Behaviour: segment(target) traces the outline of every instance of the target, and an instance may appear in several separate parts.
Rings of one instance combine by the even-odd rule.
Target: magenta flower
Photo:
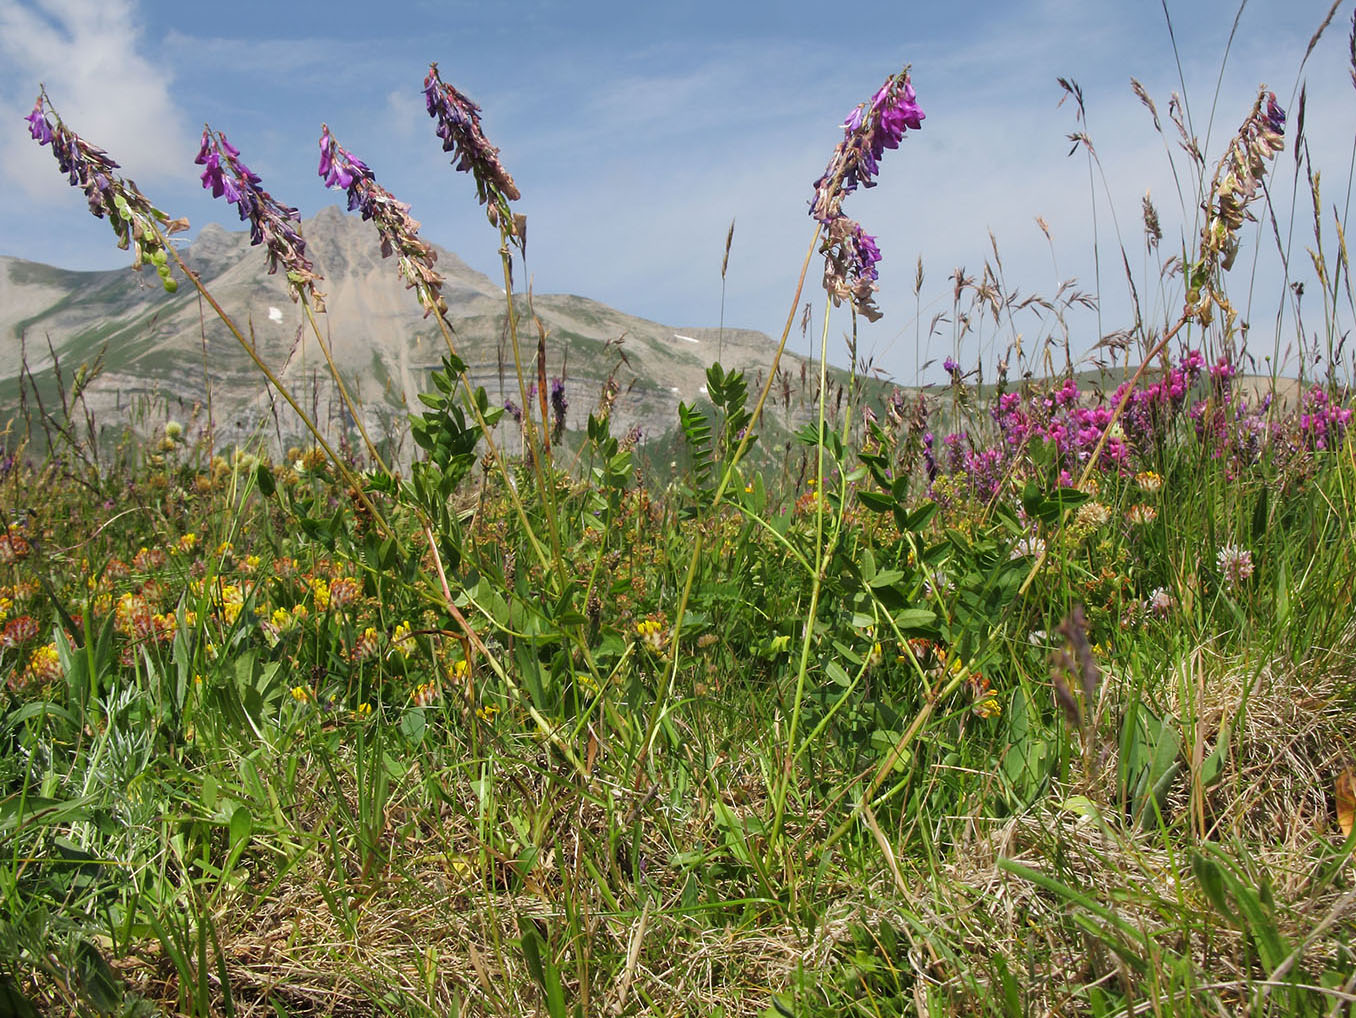
[[[879,162],[885,150],[897,148],[908,128],[919,130],[925,115],[917,105],[915,91],[909,81],[908,68],[886,81],[868,104],[858,104],[844,121],[844,139],[838,145],[824,174],[815,184],[815,199],[812,204],[812,216],[825,225],[838,216],[842,200],[859,186],[874,187]]]
[[[873,187],[884,150],[897,148],[908,129],[920,129],[924,115],[919,107],[906,69],[887,80],[868,103],[859,104],[845,117],[843,139],[837,146],[824,174],[816,182],[810,215],[824,226],[824,239],[821,250],[825,257],[824,286],[836,306],[847,299],[857,311],[874,321],[881,316],[874,303],[878,277],[876,266],[882,258],[874,237],[865,233],[860,224],[846,217],[841,210],[842,201],[859,187]]]
[[[323,294],[315,288],[320,277],[304,253],[306,245],[299,228],[301,218],[298,210],[281,204],[261,187],[262,179],[239,159],[240,151],[228,142],[225,136],[205,125],[195,163],[204,167],[201,177],[202,185],[216,197],[223,197],[237,208],[240,219],[250,225],[251,245],[266,245],[270,275],[280,266],[284,267],[293,301],[309,294],[317,310],[324,310]]]
[[[319,140],[319,147],[321,155],[318,171],[328,188],[350,189],[355,179],[355,174],[366,174],[371,173],[366,165],[337,144],[332,137],[326,124],[322,124],[322,134]],[[354,211],[357,207],[354,202],[355,197],[351,192],[349,210]],[[365,220],[371,215],[364,215]]]
[[[1286,113],[1278,104],[1274,93],[1268,92],[1264,120],[1268,129],[1278,135],[1283,135],[1286,121]]]

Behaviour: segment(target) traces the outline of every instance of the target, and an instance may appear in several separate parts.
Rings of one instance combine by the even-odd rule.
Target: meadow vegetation
[[[520,390],[502,406],[470,384],[447,322],[434,258],[405,207],[323,128],[320,175],[381,232],[384,247],[448,343],[411,428],[422,455],[398,473],[360,430],[293,449],[221,446],[208,415],[92,453],[76,377],[14,424],[0,476],[0,1011],[12,1013],[299,1015],[1337,1015],[1356,1001],[1352,714],[1356,701],[1356,448],[1341,340],[1355,315],[1343,223],[1327,213],[1300,132],[1268,92],[1220,103],[1242,125],[1220,153],[1201,153],[1174,98],[1167,128],[1197,221],[1164,257],[1156,211],[1146,202],[1144,243],[1161,268],[1161,301],[1099,345],[1100,379],[1057,327],[1073,293],[1035,301],[1044,331],[1022,341],[999,273],[956,277],[952,328],[1012,327],[996,365],[945,364],[950,384],[935,390],[828,387],[829,321],[875,316],[877,244],[842,207],[924,117],[905,70],[852,112],[811,205],[827,295],[818,367],[794,440],[752,463],[773,388],[712,365],[703,403],[679,408],[677,477],[640,470],[639,435],[613,433],[611,385],[586,414],[571,406],[511,299],[504,308]],[[1293,174],[1311,203],[1322,320],[1293,320],[1294,377],[1256,375],[1227,280],[1238,249],[1288,236],[1268,189],[1281,152],[1299,150]],[[168,238],[176,226],[54,113],[44,92],[28,125],[119,238],[170,287],[199,284]],[[234,204],[315,324],[324,296],[292,210],[271,197],[224,136],[206,129],[199,159],[205,186]],[[430,68],[426,105],[455,168],[470,172],[500,245],[507,291],[526,236],[517,188],[482,132],[478,109]],[[268,364],[260,376],[307,419]],[[23,444],[48,429],[43,457]]]

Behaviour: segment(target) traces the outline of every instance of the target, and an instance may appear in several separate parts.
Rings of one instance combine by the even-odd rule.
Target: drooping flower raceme
[[[431,63],[424,85],[427,112],[437,123],[436,134],[442,141],[443,152],[452,153],[454,169],[472,174],[476,182],[479,201],[486,206],[490,222],[511,236],[520,250],[525,249],[526,217],[513,214],[508,203],[520,198],[520,193],[511,176],[499,161],[499,150],[487,140],[480,123],[480,108],[457,89],[441,80],[436,63]]]
[[[810,215],[824,226],[824,240],[820,248],[825,257],[824,286],[836,306],[848,300],[856,310],[874,322],[881,316],[872,296],[878,288],[876,266],[882,258],[874,236],[866,234],[859,223],[848,218],[841,210],[842,201],[859,187],[873,187],[884,150],[897,148],[908,129],[919,130],[925,115],[918,106],[907,68],[887,80],[868,103],[859,104],[844,120],[844,139],[838,144],[823,175],[815,183]]]
[[[119,165],[102,150],[88,143],[67,127],[60,117],[48,109],[49,99],[43,90],[36,99],[33,111],[25,118],[31,137],[41,146],[50,146],[60,168],[71,184],[85,193],[91,213],[98,218],[107,218],[117,238],[118,248],[133,251],[133,267],[139,269],[148,261],[154,265],[167,291],[174,292],[178,285],[171,275],[163,238],[188,228],[188,220],[174,219],[151,205],[134,183],[113,172]]]
[[[201,177],[204,188],[236,205],[241,221],[249,223],[252,245],[266,245],[270,274],[275,273],[280,265],[284,267],[293,301],[308,295],[317,310],[324,310],[323,295],[315,287],[320,278],[305,254],[306,245],[299,228],[301,219],[298,210],[281,204],[261,187],[261,178],[240,160],[240,153],[223,135],[205,126],[195,163],[204,167]]]
[[[396,254],[400,271],[424,307],[426,315],[434,311],[446,314],[447,306],[441,294],[444,278],[435,270],[436,253],[430,245],[418,236],[419,223],[409,215],[409,207],[377,183],[370,168],[338,144],[331,134],[327,125],[322,125],[322,134],[319,140],[320,158],[318,172],[328,187],[346,189],[349,211],[359,211],[363,219],[372,221],[380,234],[383,258]]]

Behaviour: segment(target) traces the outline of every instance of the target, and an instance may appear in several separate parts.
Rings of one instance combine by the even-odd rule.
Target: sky
[[[1312,164],[1322,172],[1324,214],[1346,216],[1356,114],[1348,41],[1352,4],[1344,4],[1306,61],[1304,51],[1330,9],[1330,0],[1189,1],[1005,0],[874,2],[827,9],[804,2],[651,4],[570,0],[278,3],[241,0],[227,7],[165,0],[0,0],[0,253],[72,268],[108,268],[129,263],[22,123],[42,81],[60,114],[83,137],[107,150],[156,205],[176,216],[240,228],[234,209],[202,192],[192,160],[204,122],[227,135],[273,195],[308,216],[342,199],[315,176],[321,122],[423,222],[423,235],[498,279],[498,239],[475,200],[472,180],[451,170],[425,111],[420,87],[429,62],[482,107],[483,127],[520,187],[530,230],[526,273],[539,293],[577,293],[674,327],[714,325],[723,323],[780,335],[813,228],[807,204],[851,109],[907,63],[927,120],[882,161],[878,188],[853,195],[843,209],[879,239],[881,322],[860,325],[858,355],[901,383],[939,378],[943,356],[991,367],[1017,335],[1029,354],[1046,336],[1066,337],[1076,356],[1133,321],[1125,263],[1148,321],[1176,318],[1181,293],[1158,285],[1161,261],[1195,240],[1199,199],[1168,113],[1170,94],[1181,94],[1189,129],[1205,148],[1209,173],[1264,82],[1294,118],[1301,83],[1307,88],[1305,135]],[[1255,356],[1284,356],[1276,336],[1285,283],[1272,226],[1246,233],[1234,292],[1254,295],[1244,311]],[[1101,294],[1096,306],[1071,306],[1059,318],[1033,304],[960,334],[953,307],[955,272],[982,280],[986,265],[1017,298]],[[1295,280],[1304,280],[1313,233],[1308,187],[1288,151],[1278,160],[1271,192]],[[815,259],[800,304],[812,303],[811,340],[794,330],[792,349],[817,348],[825,303]],[[829,316],[830,359],[845,364],[850,315],[840,308]],[[1165,232],[1158,253],[1145,247],[1141,201],[1149,192]],[[1155,102],[1163,131],[1130,88],[1133,76]],[[1057,82],[1061,77],[1082,89],[1084,117]],[[723,295],[721,271],[727,228],[736,222]],[[1096,160],[1071,143],[1075,131],[1087,132]]]

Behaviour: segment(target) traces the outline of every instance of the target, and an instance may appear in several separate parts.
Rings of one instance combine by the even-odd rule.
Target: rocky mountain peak
[[[47,337],[66,371],[102,356],[105,369],[85,393],[96,413],[112,420],[138,401],[164,407],[167,416],[183,417],[184,407],[211,405],[218,421],[240,422],[242,441],[261,422],[276,441],[306,440],[300,427],[266,390],[258,371],[222,323],[204,312],[191,285],[167,296],[144,272],[63,272],[16,259],[0,265],[0,288],[5,298],[0,319],[0,419],[19,406],[20,331],[27,337],[28,366],[53,386]],[[379,236],[371,223],[331,205],[301,224],[328,308],[317,320],[320,337],[359,402],[370,433],[408,443],[407,417],[448,349],[442,332],[404,285],[395,260],[381,258]],[[581,429],[610,375],[620,385],[612,423],[619,432],[636,424],[652,436],[674,427],[677,403],[702,399],[706,367],[719,356],[726,368],[746,368],[752,386],[769,364],[775,347],[762,332],[662,326],[578,296],[537,294],[533,308],[548,332],[546,375],[564,378],[570,407],[568,427]],[[213,224],[204,225],[183,255],[264,358],[324,427],[343,429],[345,419],[318,339],[290,295],[282,272],[269,276],[265,251],[249,244],[249,233]],[[473,383],[486,387],[492,402],[519,400],[500,285],[450,252],[436,248],[456,353],[467,363]]]

